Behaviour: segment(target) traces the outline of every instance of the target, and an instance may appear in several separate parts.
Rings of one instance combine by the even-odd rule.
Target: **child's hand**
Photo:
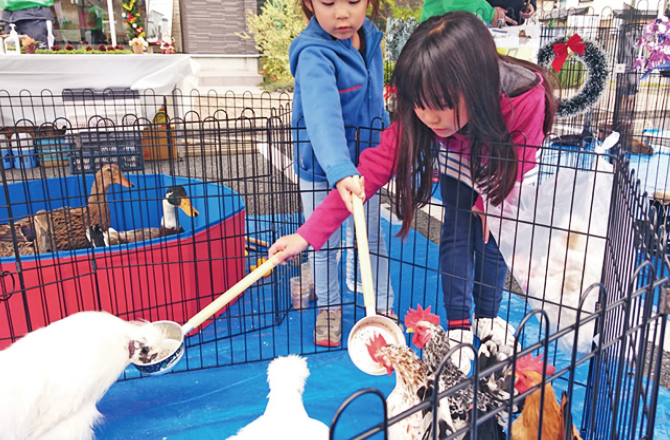
[[[349,176],[351,177],[346,177],[337,182],[336,187],[347,209],[351,213],[353,213],[353,208],[352,193],[358,195],[365,202],[364,179],[362,176],[360,179],[360,187],[356,182],[353,176]]]
[[[484,243],[487,244],[489,239],[490,233],[490,231],[487,222],[487,216],[485,213],[475,206],[473,206],[472,209],[474,215],[478,215],[480,218],[482,222],[482,235]]]
[[[281,252],[279,263],[283,264],[292,259],[307,248],[309,244],[303,237],[298,234],[293,234],[281,237],[269,248],[268,257],[270,260],[275,255]]]

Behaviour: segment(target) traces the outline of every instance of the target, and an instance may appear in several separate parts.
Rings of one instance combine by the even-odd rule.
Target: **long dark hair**
[[[474,15],[468,12],[456,11],[429,18],[415,30],[403,48],[395,67],[391,83],[397,87],[398,147],[396,151],[397,175],[396,207],[398,216],[404,220],[400,235],[407,234],[413,220],[415,210],[429,202],[432,191],[432,177],[437,155],[434,133],[418,119],[414,111],[414,107],[458,110],[459,101],[463,98],[468,117],[466,134],[470,143],[470,169],[472,178],[493,204],[500,204],[515,184],[517,172],[516,150],[509,145],[511,137],[501,111],[500,60],[516,64],[543,75],[546,101],[544,132],[548,134],[552,125],[556,106],[552,88],[556,82],[555,75],[538,65],[498,54],[493,38],[484,24]]]

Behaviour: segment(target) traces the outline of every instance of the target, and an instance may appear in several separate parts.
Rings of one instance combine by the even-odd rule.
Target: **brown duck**
[[[135,187],[123,174],[117,164],[105,164],[96,174],[86,206],[80,207],[65,207],[46,212],[49,220],[48,229],[51,242],[49,247],[55,251],[85,248],[92,246],[85,235],[90,225],[100,225],[103,230],[108,229],[111,221],[107,197],[107,192],[112,184],[117,184],[130,188]]]

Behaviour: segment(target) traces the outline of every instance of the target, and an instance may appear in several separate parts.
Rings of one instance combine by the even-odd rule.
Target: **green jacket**
[[[447,12],[462,10],[470,12],[478,16],[484,22],[488,24],[494,19],[494,7],[489,4],[486,0],[425,0],[423,6],[420,21],[420,23],[433,16],[441,15]]]
[[[54,0],[0,0],[0,9],[8,11],[14,11],[37,7],[50,7],[54,5]]]

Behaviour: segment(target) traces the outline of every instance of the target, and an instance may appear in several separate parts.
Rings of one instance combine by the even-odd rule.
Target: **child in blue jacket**
[[[372,16],[378,12],[380,0],[301,0],[303,10],[309,20],[307,28],[292,42],[289,52],[290,67],[295,80],[293,111],[294,159],[296,172],[299,177],[305,220],[309,217],[338,181],[355,173],[359,154],[363,150],[379,143],[379,130],[361,129],[357,150],[354,133],[357,127],[372,127],[380,129],[389,125],[389,117],[384,107],[383,88],[383,61],[381,47],[382,32],[366,17],[367,8],[372,4]],[[310,259],[318,307],[314,339],[317,346],[339,347],[341,337],[341,305],[338,264],[341,235],[337,230],[322,250],[312,254]],[[386,246],[380,227],[379,212],[379,196],[369,200],[366,220],[373,275],[377,297],[376,307],[379,313],[393,316],[393,293],[390,287]]]

